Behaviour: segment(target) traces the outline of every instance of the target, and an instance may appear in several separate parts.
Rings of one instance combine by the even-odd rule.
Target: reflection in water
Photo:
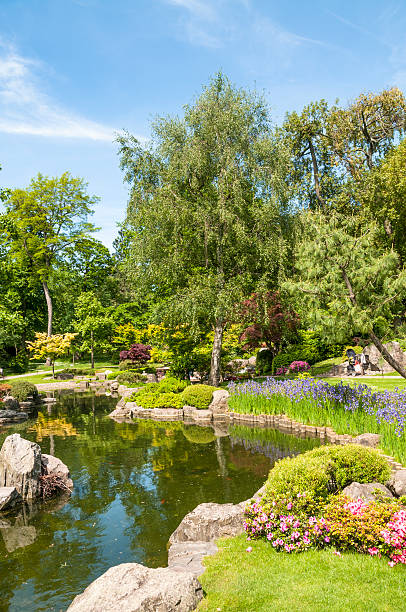
[[[118,401],[112,398],[87,394],[72,393],[62,395],[57,403],[37,420],[18,425],[0,433],[0,446],[7,434],[17,431],[24,437],[40,442],[43,453],[52,452],[69,466],[75,489],[70,498],[24,508],[17,517],[0,519],[0,576],[1,610],[56,611],[66,609],[74,596],[111,566],[125,562],[139,562],[152,567],[167,565],[167,541],[186,513],[202,502],[238,502],[249,497],[261,486],[271,466],[281,451],[286,454],[300,452],[295,438],[281,434],[279,439],[268,440],[265,448],[244,447],[248,442],[253,445],[258,438],[250,438],[252,432],[233,431],[233,438],[226,437],[223,431],[187,425],[180,422],[162,423],[145,420],[119,424],[106,417]]]

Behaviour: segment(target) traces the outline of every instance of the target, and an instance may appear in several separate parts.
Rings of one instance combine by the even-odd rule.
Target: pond
[[[305,451],[319,444],[318,440],[304,440],[273,430],[263,430],[239,426],[230,427],[227,435],[215,435],[214,429],[184,424],[180,422],[164,423],[142,420],[119,424],[107,416],[117,403],[117,398],[75,393],[60,394],[57,404],[42,409],[36,418],[25,423],[0,430],[0,446],[7,435],[18,431],[22,437],[38,442],[43,452],[54,454],[69,466],[74,483],[74,491],[69,500],[57,499],[49,503],[26,506],[15,516],[0,518],[0,611],[64,611],[76,595],[111,566],[126,562],[138,562],[152,567],[165,566],[167,562],[167,541],[185,515],[201,502],[236,503],[250,497],[263,483],[269,470],[278,458]]]

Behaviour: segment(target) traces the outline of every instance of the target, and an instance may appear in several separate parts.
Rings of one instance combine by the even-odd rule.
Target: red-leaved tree
[[[120,360],[130,360],[134,363],[138,363],[142,364],[145,363],[151,359],[151,355],[150,352],[152,347],[148,345],[140,344],[132,344],[128,350],[124,350],[120,352]]]
[[[244,343],[244,350],[251,350],[265,345],[274,355],[278,353],[280,349],[282,341],[287,337],[296,332],[300,322],[299,317],[296,312],[285,305],[282,301],[278,291],[273,292],[257,293],[252,294],[248,299],[244,300],[238,309],[238,313],[243,323],[247,325],[240,337],[240,342]]]

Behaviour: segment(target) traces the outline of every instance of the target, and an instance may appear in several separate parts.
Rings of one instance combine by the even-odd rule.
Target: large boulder
[[[171,545],[175,543],[191,541],[212,542],[221,537],[229,537],[244,533],[243,525],[244,509],[242,505],[208,503],[204,503],[197,506],[193,511],[186,515],[178,527],[172,534],[169,541]]]
[[[0,424],[9,423],[20,422],[28,419],[29,418],[27,413],[19,410],[18,411],[12,410],[0,410]]]
[[[1,404],[1,409],[13,411],[18,411],[20,407],[19,401],[15,398],[13,396],[7,395],[6,396],[5,395]]]
[[[372,370],[379,370],[386,373],[395,371],[385,360],[379,350],[372,344],[364,348],[363,353],[369,356],[370,368]],[[393,341],[383,345],[394,358],[404,367],[406,367],[406,353],[403,352],[398,342]]]
[[[11,509],[20,503],[23,500],[15,487],[0,487],[0,512],[6,511]]]
[[[166,568],[151,569],[136,563],[126,563],[111,568],[87,587],[85,591],[76,597],[68,608],[68,612],[188,612],[196,609],[203,596],[202,586],[191,572],[177,571]]]
[[[214,542],[196,542],[180,542],[172,544],[168,552],[168,566],[172,569],[187,571],[192,573],[197,577],[201,575],[205,570],[202,561],[205,556],[212,555],[216,553],[218,549]]]
[[[69,468],[58,458],[51,455],[45,454],[41,454],[42,471],[44,475],[55,475],[59,477],[67,490],[73,490],[73,482],[70,477]]]
[[[400,469],[393,473],[388,483],[387,483],[389,488],[395,495],[399,497],[405,495],[406,495],[406,469]]]
[[[365,499],[365,501],[375,501],[379,495],[380,496],[391,498],[393,497],[392,493],[385,485],[376,482],[364,484],[354,482],[343,489],[343,494],[353,499]],[[374,494],[376,490],[380,490],[378,494]]]
[[[23,499],[31,499],[36,497],[40,492],[40,484],[39,480],[41,473],[41,450],[38,444],[25,440],[17,433],[7,437],[4,442],[0,452],[0,487],[15,487]]]
[[[224,413],[228,411],[228,404],[229,392],[225,389],[214,390],[211,403],[208,408],[214,413]]]

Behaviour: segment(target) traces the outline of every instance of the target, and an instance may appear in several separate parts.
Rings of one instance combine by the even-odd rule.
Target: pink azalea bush
[[[402,505],[402,500],[384,500],[367,502],[361,499],[353,500],[342,495],[333,495],[324,503],[307,493],[299,493],[294,497],[276,495],[272,501],[253,500],[246,506],[244,527],[249,540],[261,538],[268,540],[276,550],[291,553],[302,552],[312,547],[321,548],[331,546],[335,548],[334,554],[340,555],[339,551],[348,550],[381,557],[387,556],[391,567],[399,563],[406,564],[406,510]]]
[[[289,369],[290,371],[296,373],[302,372],[306,372],[310,370],[310,366],[308,362],[304,361],[294,361],[290,364]]]
[[[276,376],[282,376],[286,374],[288,370],[288,368],[284,366],[282,366],[278,368],[275,373]]]

